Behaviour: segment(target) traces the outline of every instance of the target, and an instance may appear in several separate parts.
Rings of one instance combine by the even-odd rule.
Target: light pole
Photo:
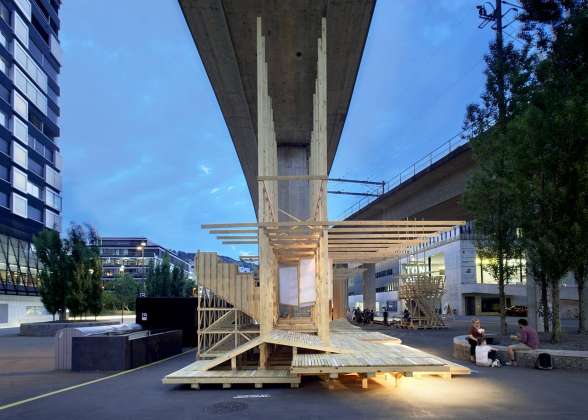
[[[121,324],[125,323],[124,322],[124,304],[121,300]],[[119,268],[119,273],[121,280],[123,276],[125,269],[124,265],[121,265]]]
[[[144,263],[144,252],[146,245],[147,245],[145,241],[142,241],[139,246],[138,245],[136,249],[141,252],[141,263],[140,268],[141,276],[142,280],[143,278],[142,285],[143,290],[145,287],[145,283],[146,277]]]

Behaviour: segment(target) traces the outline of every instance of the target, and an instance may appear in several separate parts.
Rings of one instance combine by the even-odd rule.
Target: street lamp
[[[144,260],[144,251],[146,246],[146,242],[144,241],[143,240],[140,244],[136,249],[139,251],[141,251],[141,277],[143,280],[143,284],[145,280]]]
[[[124,305],[125,304],[121,303],[121,324],[124,324]],[[123,265],[122,264],[119,268],[119,272],[121,277],[121,279],[123,275],[125,270],[125,266]]]

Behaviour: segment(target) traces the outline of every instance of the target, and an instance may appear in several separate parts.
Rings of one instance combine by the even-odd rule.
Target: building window
[[[32,58],[19,43],[14,43],[14,55],[15,59],[26,72],[41,88],[45,93],[47,90],[47,77],[45,74]]]
[[[1,164],[0,165],[0,179],[2,179],[9,182],[10,181],[9,176],[9,171],[7,167],[5,165]]]
[[[61,223],[59,215],[47,209],[45,209],[45,223],[46,227],[59,231],[60,231],[61,227]]]
[[[0,191],[0,206],[7,208],[9,208],[8,198],[8,194],[3,191]]]
[[[20,216],[24,218],[27,218],[27,199],[19,195],[20,194],[13,193],[12,196],[12,209],[13,213]]]
[[[29,0],[15,0],[16,4],[26,17],[30,20],[31,18],[31,4]]]
[[[28,160],[28,154],[26,149],[16,142],[13,142],[13,159],[15,163],[26,169],[27,168]]]
[[[28,161],[29,165],[28,169],[37,175],[42,178],[44,177],[43,167],[44,166],[40,164],[35,160],[30,157]]]
[[[10,27],[10,13],[7,7],[0,1],[0,18],[2,18]]]
[[[9,156],[10,156],[9,146],[9,142],[5,139],[4,138],[0,138],[0,152],[1,152]]]
[[[8,46],[6,37],[3,32],[0,31],[0,46],[1,44],[4,48],[8,48],[7,46],[7,44]],[[0,2],[0,6],[1,5],[0,9],[5,6],[3,6]]]
[[[40,222],[42,222],[42,211],[36,207],[30,204],[28,206],[28,218]]]
[[[7,128],[7,121],[6,114],[4,112],[0,111],[0,123],[3,127]]]
[[[7,68],[6,61],[2,58],[0,58],[0,71],[1,71],[5,74],[7,74]]]
[[[13,92],[13,106],[15,111],[26,120],[28,120],[28,103],[16,90],[14,91]]]
[[[27,193],[39,199],[41,199],[41,191],[39,187],[35,184],[29,181],[27,183]]]
[[[23,122],[19,117],[13,116],[13,135],[24,143],[28,143],[28,128],[27,124]]]
[[[27,178],[26,173],[22,172],[22,171],[15,167],[13,167],[13,177],[12,182],[14,187],[25,193],[27,192]]]
[[[21,41],[27,49],[29,45],[29,30],[27,25],[19,15],[18,13],[14,13],[14,29],[16,37]]]
[[[61,190],[61,178],[59,173],[49,166],[45,164],[46,181],[49,185],[57,189],[57,190]]]
[[[55,192],[49,188],[46,188],[46,194],[45,196],[47,205],[59,211],[61,211],[61,206],[62,202],[61,198],[58,193]]]
[[[27,97],[32,102],[46,115],[47,113],[47,99],[40,89],[38,89],[35,85],[19,68],[15,66],[14,69],[14,83]]]

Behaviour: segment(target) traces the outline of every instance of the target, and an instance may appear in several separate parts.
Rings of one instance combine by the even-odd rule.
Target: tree
[[[121,310],[121,323],[124,315],[124,309],[128,310],[133,307],[139,290],[139,283],[128,273],[122,273],[113,280],[110,286],[110,291],[112,294],[113,302],[117,308]]]
[[[529,53],[528,47],[518,51],[510,42],[506,47],[502,45],[502,35],[490,46],[490,53],[485,56],[486,68],[486,82],[485,91],[482,96],[482,105],[474,104],[468,106],[465,123],[465,130],[470,138],[474,156],[477,166],[465,189],[463,200],[464,207],[474,216],[478,236],[478,251],[481,257],[489,261],[488,268],[497,281],[499,295],[501,334],[507,335],[505,284],[516,268],[509,265],[509,261],[520,257],[520,242],[516,210],[512,207],[515,191],[512,186],[512,177],[510,145],[506,138],[508,123],[519,111],[528,98],[535,60]]]
[[[102,310],[102,288],[101,279],[102,269],[98,246],[99,238],[95,230],[89,226],[84,227],[73,223],[68,231],[68,237],[62,240],[57,231],[45,229],[33,238],[35,249],[42,266],[40,275],[41,281],[39,289],[44,304],[51,313],[60,313],[60,319],[65,319],[67,309],[74,316],[79,316],[88,312],[97,315]]]
[[[54,321],[57,312],[60,320],[65,320],[69,287],[69,277],[67,269],[67,253],[57,231],[47,229],[42,231],[33,238],[33,242],[37,256],[41,264],[39,292],[43,303],[45,307],[53,316]]]
[[[71,275],[70,294],[68,301],[68,307],[73,315],[80,315],[90,312],[96,316],[102,310],[102,303],[101,264],[98,245],[99,238],[95,230],[90,226],[84,226],[77,224],[72,224],[68,232],[68,236],[65,242],[68,250]]]
[[[178,266],[174,266],[171,273],[170,290],[170,296],[177,297],[182,296],[184,291],[185,285],[185,281],[186,281],[183,269],[179,268]]]
[[[559,293],[560,279],[570,269],[574,271],[580,294],[584,287],[588,249],[588,70],[585,47],[588,43],[588,10],[585,2],[561,1],[546,2],[526,1],[527,24],[525,30],[531,29],[539,33],[537,45],[547,57],[537,68],[537,76],[533,86],[533,92],[525,111],[511,126],[511,141],[518,146],[514,154],[515,170],[521,198],[519,204],[526,251],[551,286],[553,314],[552,319],[552,341],[558,342],[560,338],[559,311]],[[579,329],[585,328],[585,320],[583,296],[579,295],[580,314]],[[551,25],[551,31],[544,30],[545,25]]]

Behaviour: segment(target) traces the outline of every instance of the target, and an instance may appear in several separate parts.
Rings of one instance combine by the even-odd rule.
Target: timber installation
[[[198,389],[202,384],[220,384],[225,388],[244,383],[260,387],[266,384],[281,383],[297,387],[305,375],[320,376],[330,381],[341,375],[357,374],[365,388],[369,378],[382,373],[398,379],[406,375],[439,375],[447,379],[456,374],[469,374],[468,369],[402,344],[398,340],[383,334],[363,331],[344,320],[347,309],[347,277],[363,265],[406,254],[431,237],[459,225],[460,221],[421,221],[399,220],[334,221],[327,218],[327,179],[346,114],[375,2],[363,0],[330,0],[279,2],[263,0],[179,0],[228,125],[256,208],[257,220],[252,222],[207,224],[202,226],[226,245],[250,246],[258,252],[242,258],[258,263],[257,273],[239,273],[236,265],[223,262],[215,253],[198,252],[195,263],[199,287],[198,332],[198,358],[193,363],[164,377],[163,383],[186,384]],[[415,298],[420,309],[430,315],[427,303]],[[349,31],[349,25],[355,25],[356,31]]]

